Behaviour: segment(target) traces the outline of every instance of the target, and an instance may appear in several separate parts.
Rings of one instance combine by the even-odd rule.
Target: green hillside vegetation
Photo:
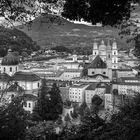
[[[8,48],[10,48],[13,50],[11,51],[16,51],[20,54],[24,51],[25,51],[29,54],[33,51],[35,51],[39,49],[40,48],[35,41],[34,41],[27,35],[23,32],[19,30],[14,28],[14,29],[7,28],[1,27],[0,28],[0,56],[2,57],[6,55],[7,53]]]
[[[119,31],[116,29],[109,26],[104,27],[86,26],[88,25],[79,24],[75,24],[68,21],[67,20],[57,16],[51,15],[44,15],[34,20],[31,26],[19,26],[18,28],[26,33],[43,48],[51,48],[57,46],[64,46],[71,49],[71,48],[80,47],[82,48],[85,47],[87,48],[92,47],[93,42],[95,38],[116,38],[119,48],[123,48],[126,49],[130,47],[131,45],[126,43],[126,40],[123,38],[122,40],[118,34]]]

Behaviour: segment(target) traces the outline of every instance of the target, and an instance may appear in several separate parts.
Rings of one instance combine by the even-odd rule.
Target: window
[[[38,88],[40,85],[40,83],[38,83]]]
[[[17,71],[17,66],[16,68],[16,73]]]
[[[6,69],[4,66],[4,74],[6,70]]]
[[[27,107],[27,103],[26,102],[24,106]]]
[[[12,67],[10,67],[10,72],[12,72]]]
[[[96,51],[95,54],[96,56]]]
[[[31,103],[28,103],[28,107],[31,108]]]
[[[107,72],[103,72],[104,76],[106,73]]]
[[[110,54],[109,53],[108,58],[110,58]]]

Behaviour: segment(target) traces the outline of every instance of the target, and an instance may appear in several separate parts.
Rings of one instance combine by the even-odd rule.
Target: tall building
[[[103,39],[101,42],[97,42],[96,39],[93,44],[93,47],[92,60],[94,60],[98,54],[102,59],[103,61],[107,63],[107,67],[109,68],[116,69],[118,68],[118,51],[117,44],[115,40],[111,41],[112,40],[108,40],[106,44]]]

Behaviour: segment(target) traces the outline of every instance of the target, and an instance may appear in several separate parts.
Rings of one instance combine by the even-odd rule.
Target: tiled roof
[[[0,73],[0,81],[5,82],[9,82],[7,81],[11,80],[11,78],[8,74],[4,73]]]
[[[37,101],[38,97],[34,95],[30,94],[24,94],[23,96],[25,101]]]
[[[16,83],[12,84],[7,90],[7,92],[23,92],[25,90]]]
[[[40,77],[35,74],[34,74],[31,72],[20,72],[22,71],[15,73],[12,78],[13,80],[18,81],[39,81],[40,79]]]
[[[93,83],[86,88],[86,90],[95,90],[97,86],[98,83],[94,82],[96,83]]]
[[[103,61],[100,57],[99,55],[97,56],[96,57],[91,63],[88,67],[89,68],[99,68],[97,69],[103,68],[107,68],[107,66],[105,62],[103,62]]]

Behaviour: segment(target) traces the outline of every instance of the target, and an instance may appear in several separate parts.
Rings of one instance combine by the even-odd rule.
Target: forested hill
[[[28,35],[39,44],[42,48],[46,48],[58,46],[64,46],[70,48],[80,47],[84,47],[89,48],[87,47],[92,47],[93,42],[96,37],[102,38],[106,37],[110,36],[108,37],[116,38],[119,48],[129,49],[128,48],[132,45],[127,44],[123,38],[122,40],[118,34],[118,30],[109,26],[103,27],[99,27],[89,26],[81,24],[75,24],[66,20],[61,17],[60,17],[53,15],[44,15],[35,19],[29,29],[27,26],[19,26],[19,29],[26,33]]]
[[[14,28],[14,29],[7,28],[1,27],[0,28],[0,57],[2,57],[6,55],[7,53],[8,48],[11,48],[13,52],[14,51],[18,51],[19,53],[19,55],[22,51],[26,51],[29,55],[32,51],[38,50],[39,48],[39,46],[30,38],[32,37],[30,37],[25,33],[19,30]]]

